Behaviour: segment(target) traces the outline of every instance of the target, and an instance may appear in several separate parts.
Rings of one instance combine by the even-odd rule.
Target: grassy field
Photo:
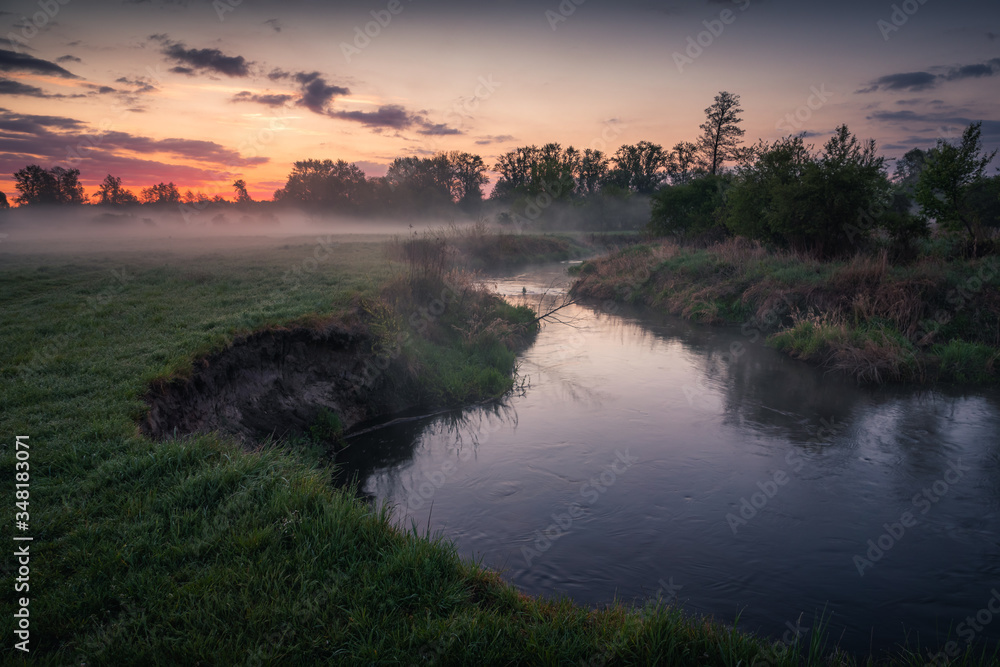
[[[911,265],[892,266],[884,258],[860,255],[845,261],[822,262],[790,253],[775,253],[746,241],[732,240],[703,249],[685,248],[668,241],[640,244],[615,252],[581,266],[573,292],[583,296],[646,304],[702,323],[737,324],[751,342],[766,336],[768,343],[793,356],[849,374],[862,383],[939,381],[990,384],[1000,382],[1000,257],[966,260],[929,256]]]
[[[153,379],[189,374],[193,362],[249,331],[348,316],[369,304],[403,302],[419,293],[421,277],[386,263],[383,244],[373,239],[328,238],[191,244],[176,249],[160,242],[128,251],[82,248],[21,254],[0,251],[0,406],[0,467],[7,490],[14,486],[15,435],[30,436],[30,572],[30,591],[5,596],[1,654],[4,664],[86,665],[123,664],[574,664],[749,665],[846,664],[818,641],[810,646],[774,644],[654,603],[639,611],[619,606],[590,611],[567,602],[525,597],[495,573],[461,560],[447,542],[395,528],[388,507],[372,508],[331,483],[331,475],[313,454],[283,445],[250,449],[212,433],[155,443],[138,432],[145,390]],[[473,396],[442,388],[453,374],[432,374],[444,365],[477,378],[489,364],[509,380],[512,355],[496,320],[456,334],[430,331],[414,348],[417,374],[442,391],[430,400]],[[17,596],[30,595],[30,654],[16,650],[11,618]],[[10,546],[15,509],[11,492],[2,535]],[[924,664],[918,653],[903,653],[885,664]],[[530,323],[524,312],[491,311],[516,324]],[[367,322],[373,331],[388,320],[402,327],[390,312]],[[489,394],[504,389],[492,377],[476,390]],[[8,583],[16,570],[9,550],[3,561]],[[950,664],[986,664],[969,655]]]

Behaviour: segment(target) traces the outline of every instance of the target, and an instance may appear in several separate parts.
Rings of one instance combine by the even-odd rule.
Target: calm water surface
[[[639,603],[655,597],[674,600],[690,613],[705,614],[779,639],[796,626],[805,637],[821,612],[832,616],[828,633],[847,650],[862,652],[887,650],[907,637],[937,651],[950,630],[961,641],[995,643],[1000,636],[1000,614],[987,610],[1000,584],[1000,394],[994,391],[867,389],[756,344],[738,328],[707,327],[642,311],[574,305],[560,311],[560,322],[549,322],[519,361],[525,389],[498,406],[481,407],[398,424],[351,439],[342,474],[357,476],[366,494],[395,506],[398,523],[440,533],[454,542],[460,553],[503,571],[507,579],[529,594],[569,596],[584,605],[603,605],[616,599]],[[535,304],[568,284],[561,267],[547,267],[497,282],[499,292]]]

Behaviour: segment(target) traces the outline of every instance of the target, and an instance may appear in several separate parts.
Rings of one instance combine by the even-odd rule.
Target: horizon
[[[459,150],[481,155],[491,171],[486,194],[493,188],[497,156],[518,146],[556,143],[613,152],[621,145],[647,140],[666,147],[696,139],[706,109],[721,89],[740,95],[746,145],[800,134],[818,150],[842,123],[860,139],[876,139],[880,154],[896,159],[907,151],[958,138],[967,124],[981,121],[985,149],[1000,148],[1000,118],[990,103],[1000,92],[1000,8],[969,1],[948,4],[921,2],[802,7],[785,0],[705,1],[656,5],[634,0],[611,7],[574,0],[533,5],[519,1],[501,9],[482,3],[382,1],[362,6],[317,6],[308,2],[249,4],[224,0],[201,3],[163,0],[135,3],[20,2],[0,18],[0,162],[0,188],[14,204],[13,172],[32,164],[78,168],[87,195],[110,173],[135,193],[160,182],[173,182],[180,189],[232,198],[232,181],[243,178],[253,199],[271,199],[297,160],[330,159],[355,163],[370,177],[382,176],[392,159]]]

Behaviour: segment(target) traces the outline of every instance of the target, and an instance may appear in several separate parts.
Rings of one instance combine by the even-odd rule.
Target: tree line
[[[941,230],[963,236],[974,253],[992,250],[1000,221],[1000,179],[985,172],[996,153],[983,152],[980,123],[970,124],[957,144],[939,140],[935,148],[910,150],[897,164],[892,176],[873,140],[861,141],[843,124],[819,152],[797,135],[744,147],[740,96],[722,90],[707,109],[696,141],[681,141],[669,149],[649,141],[623,145],[613,153],[552,143],[518,147],[499,156],[491,167],[498,177],[488,201],[503,210],[500,220],[524,217],[543,226],[562,210],[604,218],[619,210],[608,202],[635,200],[642,222],[651,234],[698,242],[736,235],[825,257],[847,253],[879,236],[888,239],[899,256],[911,251],[914,240],[930,235],[932,219]],[[295,161],[284,186],[273,193],[273,202],[318,210],[403,217],[482,210],[488,166],[480,155],[456,151],[425,157],[397,157],[381,177],[368,177],[358,165],[337,159]],[[20,205],[86,203],[78,170],[30,165],[14,174]],[[104,205],[229,203],[223,196],[179,191],[174,183],[160,183],[141,190],[139,197],[122,186],[121,178],[108,174],[90,200]],[[253,203],[242,178],[232,183],[235,204]],[[643,205],[650,197],[651,211]]]

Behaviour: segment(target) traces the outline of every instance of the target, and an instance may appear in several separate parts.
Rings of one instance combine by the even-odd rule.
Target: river
[[[699,614],[780,640],[808,637],[820,615],[827,617],[829,640],[854,653],[882,652],[907,639],[937,653],[949,631],[961,642],[996,644],[1000,633],[1000,392],[902,387],[868,388],[770,350],[748,329],[700,326],[677,318],[621,307],[570,305],[544,326],[533,345],[519,356],[524,387],[502,403],[398,423],[351,439],[340,474],[356,477],[367,496],[395,505],[397,522],[451,539],[461,554],[498,569],[521,590],[532,595],[563,595],[590,607],[618,600],[639,604],[657,597]],[[563,267],[545,267],[497,281],[497,290],[512,301],[551,302],[569,285]]]

